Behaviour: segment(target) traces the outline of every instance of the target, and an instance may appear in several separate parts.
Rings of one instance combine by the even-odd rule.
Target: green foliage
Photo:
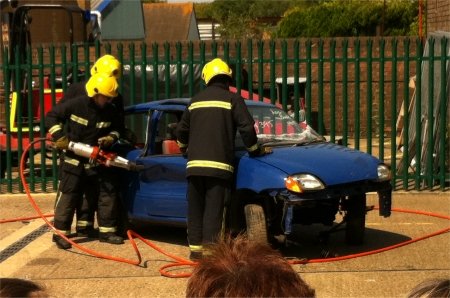
[[[209,3],[194,3],[194,7],[195,13],[197,18],[202,19],[212,19],[212,5]]]
[[[215,0],[207,10],[210,17],[214,19],[221,24],[221,36],[225,38],[258,38],[262,36],[263,32],[269,31],[268,25],[261,22],[261,18],[268,18],[279,17],[283,15],[285,11],[292,7],[300,5],[307,6],[317,2],[319,0],[232,0]]]
[[[278,25],[277,35],[284,38],[295,37],[324,37],[347,36],[369,36],[376,35],[378,29],[384,28],[384,35],[411,35],[412,23],[413,24],[418,14],[418,4],[417,0],[374,0],[370,1],[352,0],[335,0],[333,1],[325,1],[317,5],[306,7],[296,7],[286,12],[285,16]]]

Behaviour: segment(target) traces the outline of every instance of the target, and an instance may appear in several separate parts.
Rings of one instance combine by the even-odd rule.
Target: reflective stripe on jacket
[[[200,176],[210,176],[227,179],[232,177],[234,169],[234,145],[236,132],[239,131],[245,146],[254,150],[258,148],[257,143],[257,138],[254,126],[254,121],[246,106],[243,98],[236,94],[229,92],[225,84],[217,83],[213,83],[204,90],[192,98],[191,102],[184,112],[181,120],[177,127],[178,144],[184,147],[187,145],[188,153],[187,176],[195,175]]]

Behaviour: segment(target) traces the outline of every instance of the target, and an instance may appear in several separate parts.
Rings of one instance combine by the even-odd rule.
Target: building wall
[[[443,31],[450,32],[450,0],[427,0],[426,16],[427,28],[427,34],[437,31]]]

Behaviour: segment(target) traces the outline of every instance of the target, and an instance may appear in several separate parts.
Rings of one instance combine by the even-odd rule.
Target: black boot
[[[94,238],[98,237],[98,231],[96,230],[92,227],[85,227],[81,228],[77,227],[76,229],[77,235],[77,237],[81,237]]]
[[[190,254],[189,259],[193,261],[198,261],[202,259],[203,257],[203,253],[200,251],[191,251]]]
[[[100,242],[104,242],[112,244],[123,244],[124,242],[123,238],[111,232],[106,232],[108,233],[99,233],[99,238]]]
[[[56,243],[56,246],[60,249],[69,249],[73,246],[71,244],[60,236],[56,234],[53,234],[52,241]]]

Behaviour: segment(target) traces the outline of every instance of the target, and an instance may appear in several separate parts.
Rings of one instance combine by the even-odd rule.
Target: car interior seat
[[[181,152],[178,145],[176,141],[176,136],[175,134],[177,123],[171,123],[169,124],[168,124],[166,136],[167,139],[163,140],[162,145],[162,153],[165,154],[181,154]]]
[[[164,140],[162,143],[162,150],[163,154],[181,154],[181,152],[176,140]]]

